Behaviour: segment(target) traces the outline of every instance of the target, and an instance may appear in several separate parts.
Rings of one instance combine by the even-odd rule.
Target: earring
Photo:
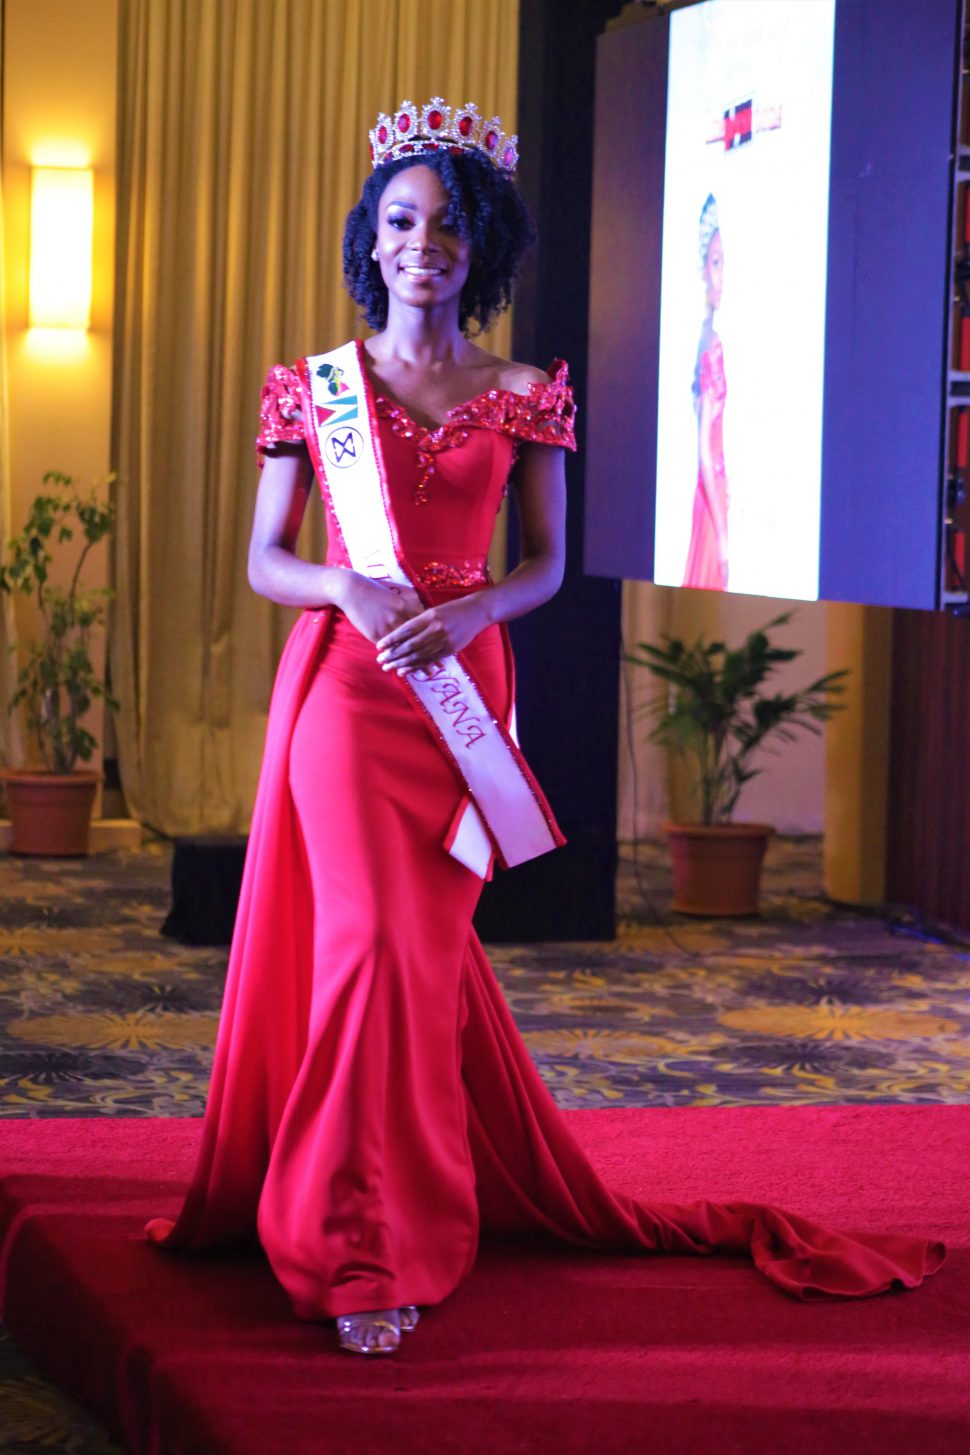
[[[371,258],[374,262],[378,261],[378,256],[376,246],[372,250],[371,254]]]

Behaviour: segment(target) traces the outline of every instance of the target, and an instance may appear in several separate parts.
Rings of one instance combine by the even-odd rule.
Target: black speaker
[[[203,835],[175,838],[172,866],[172,906],[160,932],[187,945],[226,946],[231,942],[248,840],[246,836]]]

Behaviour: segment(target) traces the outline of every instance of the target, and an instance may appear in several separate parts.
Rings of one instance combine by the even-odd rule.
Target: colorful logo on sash
[[[338,468],[345,469],[355,464],[362,458],[364,447],[362,437],[356,429],[335,427],[331,429],[326,438],[324,449],[325,456],[330,463]]]
[[[319,425],[331,425],[346,424],[359,416],[358,395],[352,392],[349,385],[344,382],[344,370],[338,366],[331,363],[324,363],[316,371],[318,377],[324,381],[327,391],[335,400],[333,405],[315,405]],[[339,464],[341,461],[334,459],[332,463]],[[353,463],[352,459],[343,463]]]

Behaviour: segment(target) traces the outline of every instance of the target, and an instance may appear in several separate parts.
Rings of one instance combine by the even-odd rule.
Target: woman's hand
[[[374,580],[354,571],[347,570],[343,573],[346,577],[337,603],[353,626],[373,643],[378,643],[396,628],[400,628],[424,610],[423,603],[417,593],[410,587]]]
[[[385,671],[395,671],[401,676],[463,650],[490,622],[482,600],[483,592],[426,608],[378,640],[378,661]]]

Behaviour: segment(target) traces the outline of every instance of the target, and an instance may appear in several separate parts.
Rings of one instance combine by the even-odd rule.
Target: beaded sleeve
[[[530,382],[527,395],[507,390],[490,390],[449,412],[450,425],[466,424],[500,431],[518,440],[562,446],[575,451],[576,445],[574,425],[576,409],[572,390],[568,381],[568,366],[565,361],[556,359],[550,367],[551,380]]]
[[[262,390],[260,402],[260,431],[256,441],[257,461],[262,466],[264,450],[279,443],[302,443],[305,437],[302,420],[292,418],[294,413],[301,406],[299,378],[293,370],[283,365],[275,365],[268,372]]]

